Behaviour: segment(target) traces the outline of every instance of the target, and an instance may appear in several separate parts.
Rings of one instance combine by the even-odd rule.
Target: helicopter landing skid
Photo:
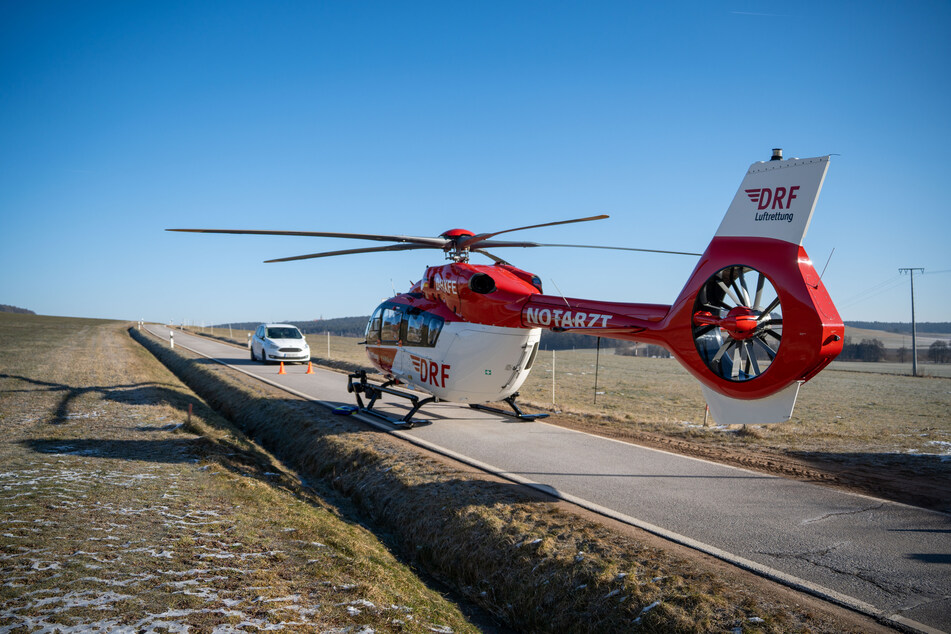
[[[354,394],[360,412],[372,415],[400,428],[412,428],[418,425],[430,424],[430,421],[422,420],[413,420],[413,416],[422,406],[436,401],[435,397],[422,398],[415,394],[391,388],[397,381],[389,380],[381,384],[370,383],[367,378],[365,370],[348,375],[348,392]],[[373,409],[376,402],[384,393],[412,401],[412,407],[402,418],[389,415]],[[360,394],[365,394],[369,400],[365,405]]]
[[[517,392],[502,400],[512,408],[512,412],[497,408],[480,404],[469,404],[470,408],[486,411],[516,418],[520,420],[531,421],[550,416],[546,413],[536,414],[527,414],[522,411],[515,402],[518,393]]]

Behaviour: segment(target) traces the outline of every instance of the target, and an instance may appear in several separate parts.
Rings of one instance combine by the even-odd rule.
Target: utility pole
[[[597,402],[598,388],[599,364],[599,360],[601,343],[601,337],[597,337],[596,367],[595,379],[594,392],[594,404],[598,403]]]
[[[911,290],[911,304],[912,326],[912,360],[913,376],[917,377],[917,358],[916,335],[915,307],[914,300],[914,271],[924,272],[924,268],[899,268],[900,273],[908,272],[910,274]]]

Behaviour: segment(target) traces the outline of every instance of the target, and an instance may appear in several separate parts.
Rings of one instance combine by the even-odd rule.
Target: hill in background
[[[36,313],[30,310],[9,305],[0,304],[0,312],[16,313],[21,314],[26,314],[35,315]]]

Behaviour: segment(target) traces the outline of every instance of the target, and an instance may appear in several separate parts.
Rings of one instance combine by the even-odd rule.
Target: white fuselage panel
[[[507,328],[463,322],[447,322],[443,328],[435,347],[387,346],[396,350],[391,373],[396,378],[409,386],[432,394],[441,400],[468,403],[484,403],[502,400],[516,392],[530,373],[529,361],[534,359],[533,353],[540,337],[540,329]]]

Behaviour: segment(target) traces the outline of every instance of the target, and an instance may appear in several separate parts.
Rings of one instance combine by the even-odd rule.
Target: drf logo
[[[414,368],[418,374],[421,383],[429,383],[437,387],[445,388],[450,368],[450,364],[439,364],[431,360],[411,354],[409,354]]]
[[[744,190],[752,202],[756,203],[759,210],[769,209],[790,209],[793,199],[797,198],[796,192],[801,186],[793,186],[788,189],[784,187],[769,188],[749,189]]]

